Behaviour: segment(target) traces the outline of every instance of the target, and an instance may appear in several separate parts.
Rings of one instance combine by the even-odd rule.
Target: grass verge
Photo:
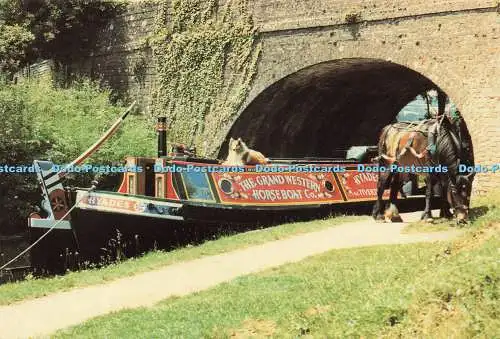
[[[128,259],[128,260],[101,268],[75,272],[69,272],[64,275],[50,278],[34,279],[0,285],[0,305],[5,305],[21,300],[39,297],[55,292],[68,290],[74,288],[104,283],[116,279],[156,269],[173,263],[200,258],[202,256],[219,254],[247,247],[304,233],[316,231],[346,222],[361,220],[367,217],[359,216],[336,216],[325,219],[303,222],[299,222],[284,224],[273,227],[242,233],[230,236],[224,236],[216,240],[208,241],[198,246],[181,248],[170,252],[157,251],[148,253],[141,257]]]
[[[302,336],[317,337],[399,337],[453,337],[457,338],[494,337],[499,334],[500,294],[499,250],[500,246],[500,211],[499,194],[476,202],[471,224],[463,236],[453,242],[372,247],[337,250],[296,263],[237,279],[209,290],[181,298],[171,298],[153,307],[122,311],[93,319],[82,324],[56,333],[56,337],[109,337],[132,338],[146,334],[150,337],[219,338],[256,336],[285,338]]]
[[[496,214],[495,209],[500,203],[500,193],[494,192],[487,196],[474,199],[470,213],[470,218],[472,227],[466,229],[474,230],[478,227],[483,227],[490,220],[497,221],[499,217]],[[423,233],[432,232],[439,232],[448,230],[452,227],[463,227],[456,225],[456,220],[453,218],[449,219],[443,218],[435,218],[432,223],[427,222],[423,220],[407,224],[403,229],[402,232],[407,234],[425,232]]]
[[[379,330],[380,324],[403,317],[406,302],[413,291],[406,289],[416,271],[422,273],[440,246],[436,244],[418,244],[349,249],[329,252],[306,260],[254,275],[241,277],[212,289],[181,298],[171,298],[151,308],[141,308],[123,311],[94,319],[56,334],[55,337],[72,338],[102,337],[133,338],[142,336],[167,338],[240,337],[255,336],[294,337],[309,334],[315,337],[331,337],[368,335],[372,338]]]
[[[424,272],[413,285],[415,292],[407,309],[407,315],[399,325],[383,329],[381,336],[388,338],[416,337],[449,338],[497,338],[500,330],[500,192],[496,192],[476,200],[471,218],[473,222],[465,235],[444,247],[435,256],[433,261],[437,263],[435,268]]]
[[[407,225],[403,228],[402,233],[409,234],[417,233],[438,232],[445,231],[451,229],[449,228],[455,225],[455,221],[451,221],[444,219],[437,219],[432,223],[424,221],[420,221],[411,223]]]

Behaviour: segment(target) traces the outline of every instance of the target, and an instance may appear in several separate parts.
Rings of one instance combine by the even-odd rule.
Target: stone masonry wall
[[[399,1],[379,0],[362,1],[352,0],[254,0],[248,2],[254,21],[259,30],[263,48],[257,74],[250,94],[242,110],[259,94],[276,81],[303,68],[325,61],[347,58],[372,58],[390,61],[410,68],[424,75],[443,89],[463,113],[472,135],[477,163],[487,165],[500,162],[498,147],[500,140],[500,8],[498,0],[445,0],[439,1],[417,0],[403,0]],[[141,2],[130,7],[129,11],[112,22],[104,32],[93,56],[75,63],[74,67],[84,69],[95,77],[100,77],[112,87],[140,100],[145,110],[149,110],[150,94],[154,86],[154,67],[147,51],[140,49],[143,40],[152,30],[157,7],[154,3]],[[500,187],[500,173],[477,175],[475,190],[480,193],[495,187]],[[133,72],[135,62],[144,54],[149,62],[144,80],[139,82]],[[349,17],[354,18],[350,24],[345,21]]]
[[[152,32],[154,25],[155,18],[158,12],[158,7],[155,2],[141,1],[129,5],[127,11],[111,21],[100,35],[91,57],[76,58],[72,66],[72,71],[88,75],[95,79],[100,79],[104,85],[110,86],[118,97],[129,97],[137,100],[141,108],[145,111],[149,111],[151,99],[150,94],[154,87],[155,77],[155,69],[150,49],[144,47],[145,40]],[[141,64],[144,57],[146,68],[137,73],[137,65]]]
[[[411,0],[394,2],[390,1],[319,1],[315,0],[296,2],[262,0],[254,2],[254,20],[261,26],[263,45],[262,57],[252,91],[247,99],[247,104],[274,82],[298,70],[320,62],[345,58],[371,58],[387,60],[410,68],[424,75],[443,89],[463,113],[472,135],[475,151],[476,163],[486,165],[500,163],[498,148],[500,143],[500,14],[498,3],[494,1],[441,1],[435,2]],[[500,173],[476,176],[475,192],[482,192],[495,187],[500,187]],[[346,25],[344,13],[360,13],[360,24]]]

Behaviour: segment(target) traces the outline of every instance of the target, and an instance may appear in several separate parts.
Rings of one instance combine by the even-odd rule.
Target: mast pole
[[[100,146],[114,134],[118,129],[118,128],[130,112],[135,105],[137,101],[134,101],[121,116],[103,135],[98,141],[97,141],[78,157],[74,160],[67,166],[63,169],[57,173],[60,178],[62,178],[67,175],[66,169],[80,164],[83,162],[94,153],[98,150]]]

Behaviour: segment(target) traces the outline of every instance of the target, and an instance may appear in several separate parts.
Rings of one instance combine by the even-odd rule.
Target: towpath
[[[0,338],[21,338],[47,336],[59,329],[78,324],[93,317],[126,308],[133,308],[143,306],[150,306],[164,299],[174,296],[181,296],[206,289],[238,277],[293,262],[334,249],[389,244],[399,244],[448,240],[460,234],[457,229],[443,232],[402,234],[404,223],[376,223],[370,219],[364,221],[352,222],[320,231],[295,236],[282,240],[275,241],[223,254],[205,257],[195,260],[170,265],[158,270],[132,276],[101,285],[91,286],[53,294],[43,297],[0,307]],[[403,215],[404,220],[413,221],[418,220],[419,212]]]

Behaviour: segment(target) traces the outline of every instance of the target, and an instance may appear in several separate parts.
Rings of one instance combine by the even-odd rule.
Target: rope
[[[95,189],[96,187],[97,186],[93,185],[86,194],[73,205],[68,211],[65,215],[58,220],[41,236],[34,242],[24,250],[21,252],[15,257],[1,267],[0,266],[0,271],[2,270],[18,259],[23,255],[26,253],[36,245],[44,238],[62,221],[73,211],[81,201],[89,195],[91,191]]]

